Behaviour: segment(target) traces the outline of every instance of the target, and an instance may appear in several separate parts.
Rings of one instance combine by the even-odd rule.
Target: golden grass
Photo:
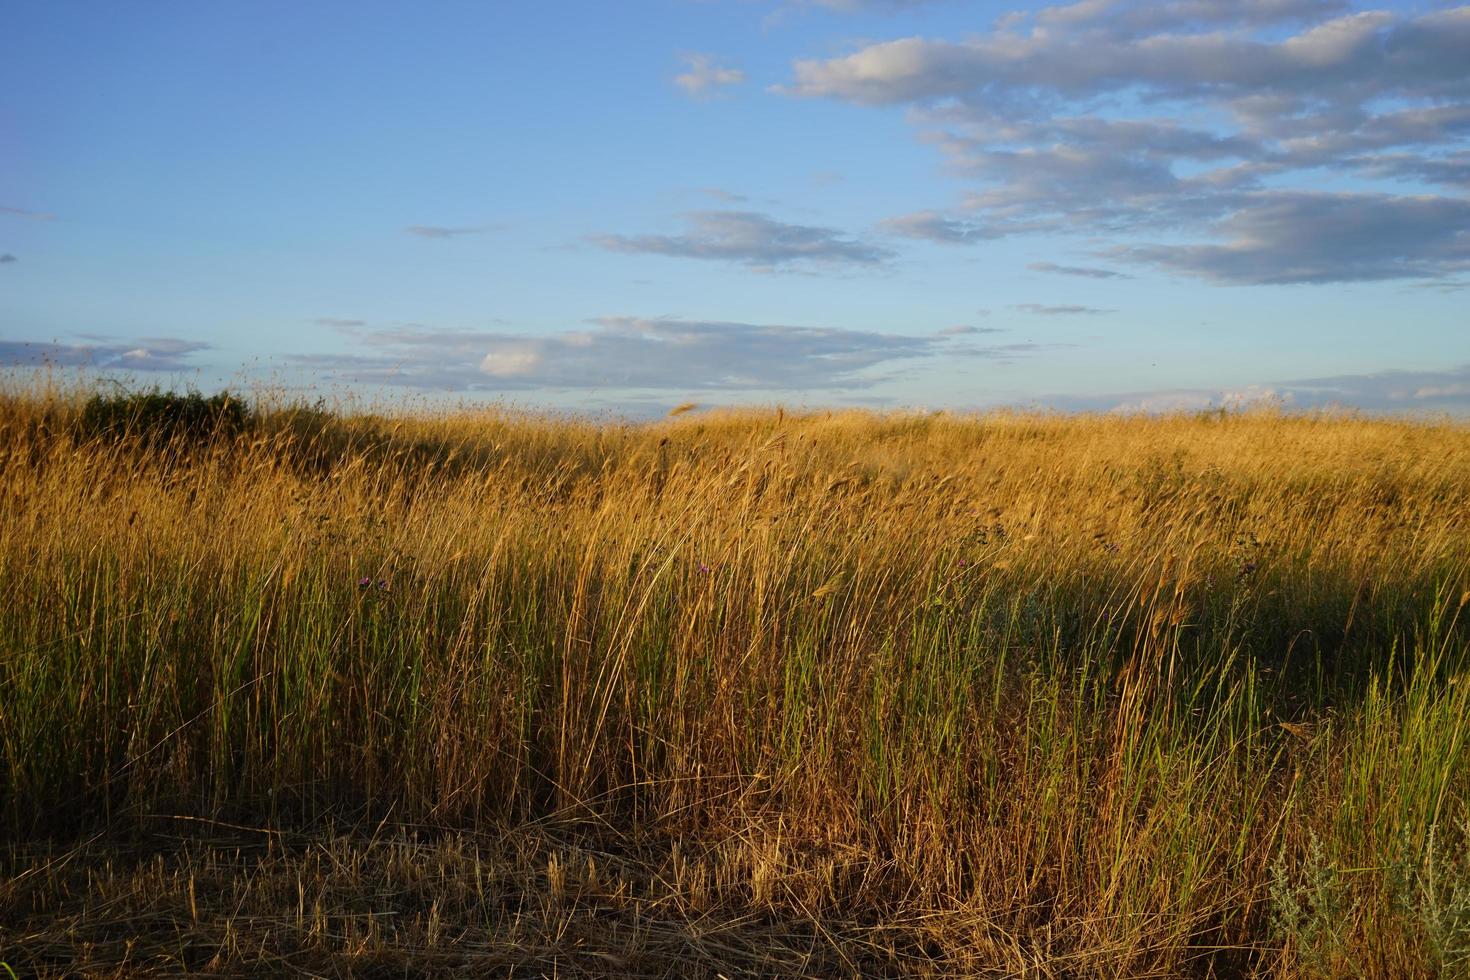
[[[1464,592],[1470,587],[1470,432],[1462,425],[1261,413],[1160,418],[685,411],[655,424],[627,425],[477,412],[399,417],[272,410],[242,437],[173,450],[79,438],[74,398],[31,393],[0,403],[0,828],[11,842],[0,892],[0,959],[38,972],[305,971],[321,974],[504,972],[649,975],[1434,976],[1470,965],[1470,690]]]

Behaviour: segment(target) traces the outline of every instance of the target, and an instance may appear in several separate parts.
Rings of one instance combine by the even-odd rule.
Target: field
[[[470,411],[394,416],[275,407],[202,435],[88,427],[78,394],[14,387],[0,401],[0,958],[19,975],[640,976],[1420,977],[1470,975],[1470,427],[1458,424],[1258,413],[1149,417],[696,411],[645,425]]]

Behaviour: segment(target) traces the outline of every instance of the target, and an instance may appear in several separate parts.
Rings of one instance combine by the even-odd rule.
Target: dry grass
[[[186,449],[80,439],[74,397],[32,390],[0,402],[0,829],[11,843],[0,859],[0,960],[41,975],[553,973],[559,975],[1440,976],[1470,969],[1470,689],[1465,594],[1470,585],[1470,433],[1464,426],[1264,414],[1147,418],[685,412],[641,427],[481,413],[393,418],[274,409],[244,435]]]

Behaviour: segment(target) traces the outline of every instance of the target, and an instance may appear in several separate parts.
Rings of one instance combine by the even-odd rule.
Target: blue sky
[[[1093,0],[1053,5],[927,0],[653,0],[625,3],[87,3],[51,0],[10,5],[0,50],[0,361],[24,370],[41,362],[200,388],[258,383],[374,395],[496,399],[528,406],[654,413],[679,402],[952,407],[1169,408],[1280,400],[1299,407],[1336,403],[1388,411],[1470,412],[1470,8],[1436,1],[1371,7],[1333,0]]]

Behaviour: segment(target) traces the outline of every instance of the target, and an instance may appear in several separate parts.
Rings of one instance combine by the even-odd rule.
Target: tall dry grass
[[[646,426],[481,412],[395,417],[275,409],[243,435],[174,447],[81,436],[74,396],[10,393],[0,406],[0,829],[10,843],[0,901],[0,959],[44,970],[242,969],[250,963],[453,972],[522,963],[547,972],[1136,976],[1434,976],[1470,972],[1470,612],[1470,432],[1463,425],[1267,414],[1142,418],[698,411]]]

